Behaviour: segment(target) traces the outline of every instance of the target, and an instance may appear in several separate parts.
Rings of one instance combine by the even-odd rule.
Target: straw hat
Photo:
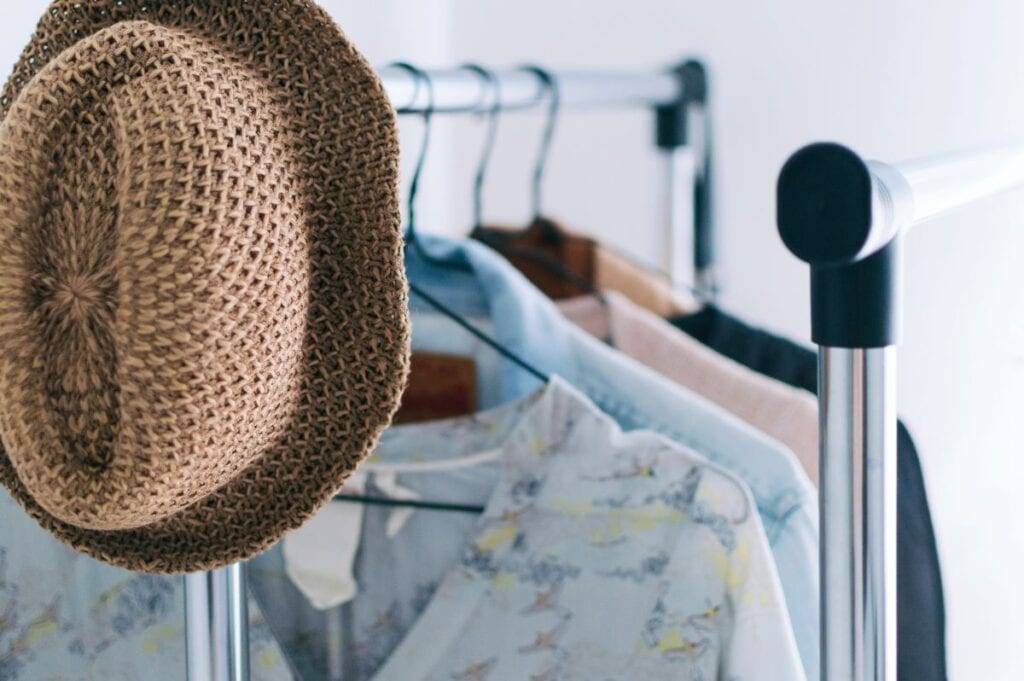
[[[408,368],[408,324],[397,194],[397,137],[393,110],[376,75],[321,9],[307,0],[189,2],[174,0],[58,0],[50,5],[2,93],[0,116],[0,482],[43,527],[78,550],[122,567],[155,572],[182,572],[213,568],[253,556],[316,513],[371,448],[397,408]]]

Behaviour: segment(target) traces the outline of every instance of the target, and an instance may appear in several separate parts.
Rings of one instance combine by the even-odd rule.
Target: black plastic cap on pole
[[[695,104],[705,104],[707,99],[707,74],[705,66],[700,61],[688,60],[670,71],[680,82],[680,96],[677,101],[656,107],[656,140],[658,148],[670,150],[686,146],[689,140],[688,121],[689,108]]]
[[[865,245],[870,230],[872,217],[872,191],[870,173],[865,163],[857,154],[845,147],[834,143],[816,143],[800,149],[783,166],[778,183],[777,222],[782,240],[793,254],[812,265],[838,264],[852,261]]]
[[[819,142],[799,150],[782,166],[777,189],[777,223],[782,240],[792,253],[811,266],[812,337],[818,345],[846,348],[876,348],[897,344],[900,338],[901,310],[901,274],[902,262],[899,236],[868,258],[857,259],[867,242],[872,224],[872,183],[870,171],[860,156],[842,145]]]

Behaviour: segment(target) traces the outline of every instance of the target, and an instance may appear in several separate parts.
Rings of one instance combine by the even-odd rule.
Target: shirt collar
[[[545,375],[565,374],[567,368],[573,366],[572,346],[566,322],[553,304],[499,254],[482,244],[471,240],[455,240],[420,234],[419,240],[428,257],[412,246],[407,248],[405,259],[409,280],[440,298],[446,305],[463,316],[490,319],[495,340]],[[503,400],[513,400],[528,394],[538,387],[536,379],[511,362],[503,361],[501,379]],[[435,309],[412,294],[410,304],[412,311],[436,313]],[[571,384],[574,377],[566,376]]]

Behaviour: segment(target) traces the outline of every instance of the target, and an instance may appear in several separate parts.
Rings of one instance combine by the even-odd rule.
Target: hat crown
[[[0,128],[0,242],[0,395],[0,425],[4,448],[26,488],[55,518],[87,529],[112,530],[139,527],[166,518],[229,482],[277,440],[299,401],[310,272],[301,191],[290,152],[294,145],[260,77],[192,32],[131,20],[92,34],[57,56],[27,83]]]
[[[29,310],[23,283],[38,269],[24,268],[1,282],[0,314],[12,314],[18,324],[0,329],[0,409],[0,484],[48,533],[95,558],[132,570],[175,573],[211,569],[251,557],[299,525],[332,497],[387,427],[399,403],[409,362],[409,329],[398,189],[398,138],[395,114],[379,77],[324,10],[310,0],[52,0],[0,94],[0,123],[7,119],[29,89],[51,99],[26,110],[51,109],[34,119],[16,111],[21,127],[19,153],[0,154],[1,161],[38,184],[8,185],[0,201],[32,202],[75,209],[0,223],[5,250],[40,243],[39,234],[64,234],[78,276],[68,276],[49,295],[56,318],[76,320],[108,310],[117,327],[113,382],[98,381],[112,371],[88,373],[95,394],[117,400],[86,411],[116,413],[117,425],[101,414],[89,430],[60,399],[69,392],[39,356],[48,351],[41,330],[22,323]],[[91,37],[127,21],[171,28],[173,32],[121,37],[188,59],[164,68],[172,95],[146,85],[156,103],[133,119],[127,106],[102,120],[118,121],[120,148],[88,129],[77,136],[97,135],[85,145],[64,129],[89,117],[67,118],[52,131],[46,116],[69,109],[51,102],[72,101],[84,112],[95,106],[96,83],[114,83],[126,97],[125,72],[141,77],[137,58],[122,60],[117,68],[62,59]],[[203,92],[201,130],[167,135],[171,151],[143,143],[160,137],[143,124],[160,122],[167,102],[194,103],[189,88]],[[87,448],[26,426],[37,422],[73,425],[92,439],[104,427],[113,446],[105,471],[82,474]],[[188,167],[170,172],[121,160],[167,158],[177,143],[200,151],[175,151]],[[53,224],[100,224],[113,216],[108,238],[80,237],[81,230],[54,230]],[[231,474],[231,480],[163,519],[155,519]],[[64,522],[41,504],[98,527],[142,523],[126,529],[90,529],[78,521]],[[95,254],[115,254],[112,268],[82,265]],[[41,89],[35,77],[60,59],[60,71]],[[46,381],[19,385],[21,364]],[[303,356],[297,369],[292,356],[300,338]],[[179,235],[147,243],[140,235]],[[172,181],[195,177],[187,191]],[[59,454],[29,452],[33,446],[55,449]],[[181,329],[164,321],[172,317],[189,323]],[[291,371],[301,373],[297,397]],[[125,509],[111,500],[116,486]],[[94,185],[61,177],[95,178]],[[241,90],[216,88],[222,79]],[[202,479],[174,484],[175,476]],[[167,38],[184,42],[159,48]],[[35,145],[48,150],[31,157]],[[101,160],[119,159],[110,169]]]

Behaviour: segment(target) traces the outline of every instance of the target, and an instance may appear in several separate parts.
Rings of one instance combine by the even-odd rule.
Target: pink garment
[[[811,394],[757,373],[717,353],[674,327],[665,320],[638,306],[625,297],[613,291],[605,291],[605,304],[591,295],[560,302],[558,307],[566,317],[592,335],[610,341],[615,348],[679,384],[705,397],[791,449],[816,486],[818,479],[818,428],[817,401]]]

